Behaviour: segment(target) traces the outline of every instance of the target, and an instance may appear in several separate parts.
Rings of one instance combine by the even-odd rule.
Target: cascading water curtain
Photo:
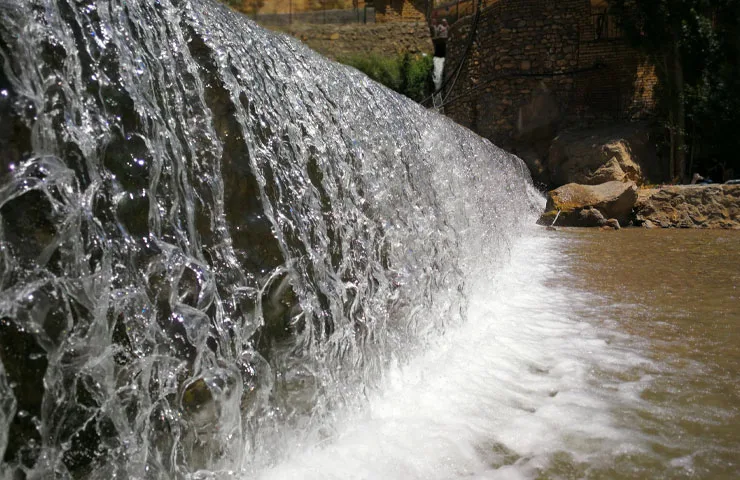
[[[486,141],[374,83],[356,71],[331,63],[291,39],[264,31],[244,17],[208,0],[0,0],[0,176],[0,476],[11,478],[178,478],[200,471],[238,472],[281,456],[280,440],[287,429],[309,431],[337,409],[358,404],[391,359],[402,361],[431,336],[464,317],[466,271],[475,266],[476,255],[494,259],[531,218],[537,202],[523,164]]]

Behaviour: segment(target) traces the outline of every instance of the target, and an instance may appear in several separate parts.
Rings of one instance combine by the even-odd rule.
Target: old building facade
[[[654,107],[654,90],[657,83],[654,66],[644,57],[627,45],[614,19],[607,14],[604,0],[499,0],[482,10],[479,22],[470,40],[475,25],[473,16],[462,19],[453,25],[449,40],[446,72],[445,113],[460,123],[506,148],[552,138],[559,129],[574,125],[585,125],[606,121],[639,119],[650,115]]]

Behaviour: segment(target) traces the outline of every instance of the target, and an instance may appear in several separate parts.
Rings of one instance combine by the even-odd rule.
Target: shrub
[[[355,68],[364,73],[373,80],[418,102],[427,97],[433,91],[432,78],[433,60],[431,56],[422,55],[414,56],[407,53],[393,57],[388,57],[376,55],[356,55],[341,57],[337,61]]]

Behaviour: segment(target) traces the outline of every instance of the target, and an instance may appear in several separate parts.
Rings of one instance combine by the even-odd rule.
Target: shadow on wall
[[[541,139],[552,139],[556,135],[559,125],[562,120],[561,110],[556,97],[548,88],[545,83],[541,81],[537,89],[533,92],[529,101],[519,107],[517,118],[515,138],[516,142],[525,142],[529,143]]]
[[[480,129],[498,137],[500,142],[523,159],[528,166],[536,182],[543,186],[555,186],[574,181],[591,183],[574,174],[564,176],[555,173],[561,169],[556,165],[569,155],[562,154],[563,146],[558,143],[577,141],[562,132],[581,132],[588,137],[592,135],[594,144],[604,144],[593,152],[575,155],[589,160],[579,161],[584,170],[599,170],[591,164],[610,160],[608,145],[617,141],[613,137],[620,137],[634,151],[622,156],[633,158],[642,164],[640,178],[662,181],[664,169],[651,144],[652,131],[648,123],[632,123],[649,117],[652,107],[652,94],[654,71],[650,65],[636,61],[626,61],[619,66],[599,64],[605,58],[593,57],[598,68],[584,68],[565,78],[536,80],[530,79],[523,81],[514,79],[514,85],[518,86],[519,102],[515,103],[501,97],[499,112],[504,117],[496,122],[481,125]],[[516,114],[515,127],[508,131],[506,118]],[[495,93],[491,93],[490,102],[498,104]],[[619,125],[624,125],[629,132],[620,130]],[[583,50],[593,46],[587,45]]]
[[[512,139],[514,143],[511,147],[512,151],[521,157],[530,169],[534,180],[538,183],[546,183],[550,180],[546,178],[545,173],[547,171],[546,160],[552,139],[556,136],[562,122],[562,112],[557,98],[544,82],[540,81],[538,86],[534,91],[528,101],[519,107],[516,123],[516,129]]]
[[[654,69],[645,62],[625,62],[617,65],[615,61],[601,56],[593,56],[591,66],[583,63],[562,81],[554,83],[536,79],[537,85],[532,89],[532,81],[519,84],[522,95],[518,103],[515,128],[510,135],[514,145],[550,142],[561,128],[588,127],[609,122],[627,122],[649,117],[653,106],[653,82],[645,81],[646,77],[654,76]]]
[[[600,67],[574,76],[574,88],[572,105],[569,114],[582,123],[591,123],[603,120],[626,120],[643,119],[651,116],[654,108],[654,98],[653,93],[657,80],[655,69],[644,57],[630,48],[622,40],[601,41],[595,40],[581,45],[579,51],[579,63],[583,66],[594,65]]]

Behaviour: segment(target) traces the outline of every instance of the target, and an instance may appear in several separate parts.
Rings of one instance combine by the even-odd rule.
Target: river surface
[[[556,232],[535,231],[513,248],[509,267],[500,270],[494,281],[472,286],[468,323],[445,334],[420,357],[389,372],[384,387],[368,396],[368,408],[337,415],[322,443],[301,443],[299,433],[291,456],[277,466],[258,473],[262,478],[464,478],[541,479],[576,478],[739,478],[740,467],[740,232],[683,230],[628,230],[609,232],[587,229],[562,229]]]

